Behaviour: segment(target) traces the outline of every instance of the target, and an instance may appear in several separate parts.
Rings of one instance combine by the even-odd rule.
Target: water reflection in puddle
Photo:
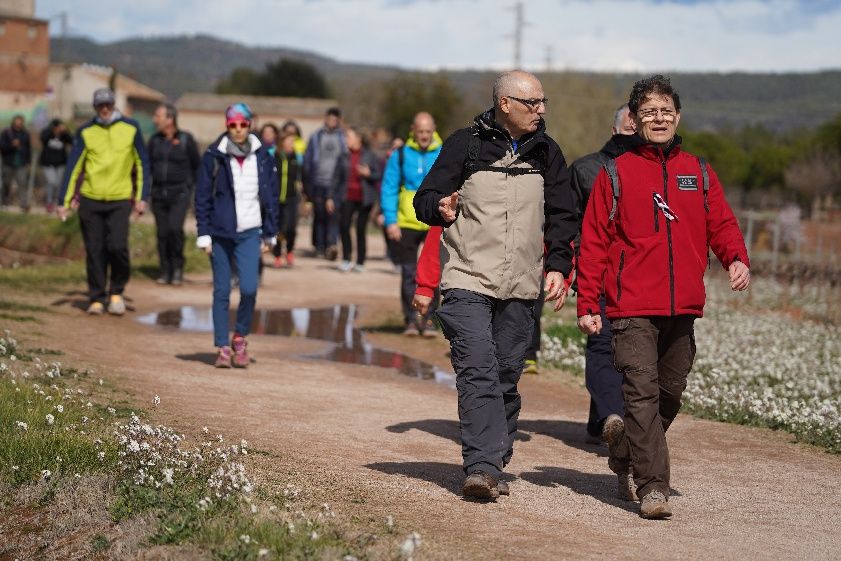
[[[333,307],[320,309],[299,308],[275,310],[256,310],[251,328],[251,333],[316,339],[334,343],[333,348],[311,357],[340,362],[394,368],[403,375],[431,380],[455,388],[455,375],[402,353],[379,349],[366,342],[364,332],[354,326],[358,313],[358,307],[353,305],[338,305]],[[210,308],[186,306],[179,308],[145,315],[138,318],[141,323],[176,328],[180,330],[207,332],[213,332],[212,312]],[[231,320],[233,324],[235,314],[232,310]]]

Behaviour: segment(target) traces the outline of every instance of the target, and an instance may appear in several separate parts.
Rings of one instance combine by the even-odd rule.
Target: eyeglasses
[[[238,121],[236,122],[232,122],[227,124],[227,128],[230,129],[238,129],[242,130],[244,129],[246,130],[250,128],[250,123]]]
[[[548,102],[548,98],[540,98],[524,99],[512,96],[504,96],[517,101],[528,107],[532,111],[536,111],[541,104],[546,108]]]
[[[671,108],[648,108],[644,109],[637,110],[637,115],[642,122],[649,122],[654,121],[659,113],[663,121],[670,122],[674,121],[677,113],[675,109]]]

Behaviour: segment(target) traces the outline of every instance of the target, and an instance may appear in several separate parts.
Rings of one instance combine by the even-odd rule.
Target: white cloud
[[[137,35],[151,36],[204,33],[251,45],[286,46],[309,50],[340,60],[418,68],[498,68],[510,66],[513,56],[513,13],[509,8],[514,1],[347,0],[183,0],[176,3],[165,0],[115,0],[103,11],[99,0],[76,0],[70,13],[71,31],[105,42]],[[841,2],[837,0],[700,0],[696,1],[628,0],[534,0],[524,3],[528,25],[524,32],[523,61],[530,68],[544,68],[547,46],[552,45],[554,67],[594,70],[735,70],[762,71],[810,70],[841,67],[841,42],[836,39],[841,26]],[[67,7],[61,0],[38,1],[38,15],[47,18]]]

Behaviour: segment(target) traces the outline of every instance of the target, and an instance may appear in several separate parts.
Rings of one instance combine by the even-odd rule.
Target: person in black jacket
[[[275,267],[280,267],[283,263],[283,259],[285,255],[286,267],[293,267],[295,259],[294,252],[298,219],[298,213],[301,183],[301,168],[300,159],[297,154],[295,145],[298,137],[294,134],[284,133],[278,142],[276,151],[274,155],[277,166],[280,186],[279,191],[278,231],[279,237],[278,242],[273,249],[275,259],[274,263]]]
[[[0,155],[2,159],[2,193],[0,193],[0,207],[8,204],[11,198],[11,187],[13,180],[16,184],[18,200],[22,211],[27,212],[29,208],[29,165],[31,161],[31,142],[29,133],[25,127],[24,116],[15,114],[11,122],[11,126],[0,133]]]
[[[156,223],[160,273],[156,283],[163,284],[181,285],[183,281],[184,257],[184,223],[190,203],[192,188],[196,180],[196,174],[200,161],[197,145],[191,134],[177,129],[177,110],[172,104],[166,103],[158,106],[153,117],[157,131],[150,139],[148,145],[152,176],[152,209]]]
[[[64,174],[68,157],[68,152],[73,143],[73,138],[67,130],[66,125],[59,119],[53,119],[48,127],[43,129],[40,136],[42,150],[39,160],[46,182],[45,204],[48,213],[54,213],[58,200],[58,194]]]
[[[546,299],[560,309],[566,298],[565,276],[572,272],[572,243],[578,228],[567,165],[558,144],[545,133],[544,115],[547,102],[541,82],[533,75],[519,70],[499,75],[493,86],[494,107],[475,118],[473,127],[459,130],[448,138],[413,200],[418,220],[444,228],[441,245],[443,303],[436,314],[450,343],[452,363],[457,376],[458,404],[465,480],[462,489],[465,497],[489,500],[509,493],[508,484],[500,479],[513,454],[513,442],[522,401],[517,389],[533,324],[534,305],[545,270]]]

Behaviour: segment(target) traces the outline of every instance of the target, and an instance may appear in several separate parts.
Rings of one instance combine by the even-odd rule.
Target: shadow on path
[[[433,483],[438,485],[449,492],[460,497],[464,474],[460,465],[440,462],[380,462],[365,465],[364,467],[390,475],[401,475]]]
[[[519,420],[518,425],[518,431],[515,435],[515,440],[522,441],[528,441],[532,438],[530,433],[543,435],[560,440],[568,446],[603,457],[607,457],[607,450],[604,446],[596,444],[590,444],[586,442],[586,423],[563,420]],[[395,424],[385,428],[391,433],[403,433],[413,429],[422,431],[460,444],[460,431],[458,421],[445,419],[428,419]]]

